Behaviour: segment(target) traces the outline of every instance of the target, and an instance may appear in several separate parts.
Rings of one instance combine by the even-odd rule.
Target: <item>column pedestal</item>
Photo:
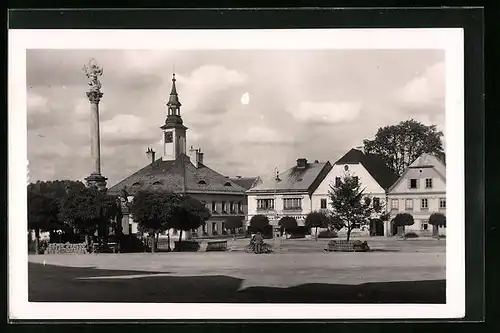
[[[99,174],[93,173],[91,175],[85,178],[86,184],[89,187],[94,186],[92,187],[96,187],[100,190],[105,190],[106,188],[107,183],[106,182],[107,178]]]

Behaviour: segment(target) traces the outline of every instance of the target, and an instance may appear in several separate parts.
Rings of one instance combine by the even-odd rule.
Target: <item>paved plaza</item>
[[[248,239],[228,241],[228,252],[104,254],[70,255],[42,255],[29,257],[29,301],[157,302],[287,302],[328,303],[332,302],[401,303],[445,303],[445,240],[426,239],[368,238],[369,244],[373,251],[368,253],[341,253],[323,252],[327,240],[285,240],[276,245],[273,240],[265,240],[276,247],[276,253],[259,255],[245,253],[242,248],[248,243]]]

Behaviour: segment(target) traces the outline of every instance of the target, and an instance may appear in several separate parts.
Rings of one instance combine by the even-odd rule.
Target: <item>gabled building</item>
[[[388,207],[392,219],[399,213],[410,213],[414,218],[414,224],[405,228],[405,232],[413,231],[421,235],[429,236],[433,234],[433,228],[428,223],[430,215],[434,212],[438,212],[446,214],[446,167],[443,159],[425,153],[420,156],[406,169],[402,175],[389,190],[389,198],[390,204]],[[392,235],[397,234],[397,229],[392,223],[388,231]],[[445,227],[434,230],[435,233],[445,234]]]
[[[366,154],[362,151],[358,149],[351,149],[343,156],[335,162],[328,174],[314,192],[312,198],[312,205],[314,210],[331,209],[331,201],[329,196],[330,188],[340,181],[344,175],[348,174],[357,178],[362,185],[365,194],[372,198],[372,204],[380,206],[383,209],[387,204],[387,192],[391,185],[397,180],[397,176],[389,169],[383,160],[379,155],[371,154]],[[370,226],[370,235],[384,236],[384,224],[380,221],[375,221]]]
[[[260,183],[247,191],[248,201],[248,211],[247,226],[253,215],[265,215],[270,219],[270,224],[277,228],[279,219],[285,216],[293,216],[297,221],[299,226],[303,226],[307,214],[313,210],[313,204],[312,197],[315,190],[328,174],[332,167],[329,161],[321,163],[317,161],[310,163],[304,158],[299,158],[295,166],[281,173],[277,173],[276,177],[265,179]]]
[[[216,234],[220,235],[225,229],[225,220],[229,217],[237,217],[243,220],[247,212],[247,201],[245,193],[247,188],[241,186],[236,182],[212,169],[204,163],[204,155],[200,149],[190,149],[191,157],[186,153],[186,133],[188,128],[184,124],[180,113],[181,105],[177,93],[175,73],[172,80],[172,88],[167,106],[167,116],[164,125],[160,126],[162,139],[162,157],[156,160],[153,151],[147,150],[152,155],[150,163],[119,182],[107,191],[112,194],[121,195],[125,189],[130,196],[126,199],[130,202],[138,191],[145,190],[160,190],[189,195],[205,203],[206,207],[211,211],[212,216],[205,226],[198,230],[199,234],[207,233],[209,235]],[[137,224],[125,209],[122,225],[124,233],[137,233]]]

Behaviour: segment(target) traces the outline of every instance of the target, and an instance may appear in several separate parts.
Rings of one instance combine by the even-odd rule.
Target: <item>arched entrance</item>
[[[371,219],[370,222],[370,236],[384,236],[384,224],[382,220],[378,219]]]

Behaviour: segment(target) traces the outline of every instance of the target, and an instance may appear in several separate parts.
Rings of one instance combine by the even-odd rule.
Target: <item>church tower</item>
[[[165,121],[165,125],[161,126],[162,132],[162,137],[163,151],[162,160],[167,161],[175,160],[181,155],[186,153],[186,133],[187,127],[184,126],[180,113],[181,104],[179,100],[176,88],[176,83],[175,72],[172,79],[172,86],[169,99],[166,105],[167,107],[167,117]]]

